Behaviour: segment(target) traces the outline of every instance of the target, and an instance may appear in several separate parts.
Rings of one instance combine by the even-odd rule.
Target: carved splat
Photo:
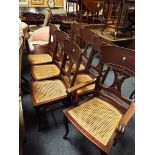
[[[108,65],[108,68],[104,70],[105,71],[101,74],[103,75],[102,78],[101,83],[103,84],[109,72],[112,71],[114,74],[114,80],[111,86],[108,87],[112,89],[113,89],[113,90],[118,92],[121,93],[121,87],[125,79],[129,78],[130,76],[134,76],[133,73],[128,70],[126,70],[126,69],[119,66],[113,65],[109,64],[111,65]]]

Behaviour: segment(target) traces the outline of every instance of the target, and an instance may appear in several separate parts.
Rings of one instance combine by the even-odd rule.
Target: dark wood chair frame
[[[68,123],[70,122],[85,136],[98,147],[101,149],[101,154],[108,154],[116,143],[120,135],[124,132],[127,125],[132,116],[133,116],[135,108],[134,99],[130,100],[126,98],[121,95],[121,86],[125,79],[129,78],[134,76],[135,68],[135,55],[133,51],[128,49],[118,47],[114,46],[107,46],[103,45],[100,54],[100,61],[99,65],[100,75],[94,80],[76,85],[68,89],[67,88],[67,92],[71,94],[73,96],[72,99],[72,105],[73,107],[78,106],[78,101],[77,90],[88,85],[95,83],[94,96],[99,97],[104,100],[109,102],[111,104],[123,114],[123,116],[119,123],[119,125],[106,146],[102,144],[93,137],[89,135],[89,133],[85,130],[65,111],[64,122],[66,132],[63,138],[66,139],[69,131]],[[108,87],[104,85],[104,82],[110,70],[114,71],[114,73],[115,77],[112,85]],[[113,97],[112,97],[100,91],[103,90],[112,94],[126,103],[126,106],[122,104]],[[102,72],[104,64],[108,65],[106,72]]]
[[[80,47],[75,43],[67,39],[65,39],[64,42],[64,52],[62,64],[60,70],[60,74],[58,78],[60,80],[65,84],[64,78],[63,78],[65,74],[67,76],[70,82],[70,87],[74,85],[78,71],[79,71],[79,67],[81,63],[82,57],[82,53]],[[42,109],[44,110],[50,107],[49,106],[49,105],[61,102],[61,100],[64,104],[64,105],[55,109],[51,109],[54,110],[56,110],[61,108],[69,106],[71,103],[71,97],[68,93],[66,98],[57,99],[53,101],[46,102],[45,104],[43,103],[37,106],[34,106],[35,111],[38,118],[39,126],[39,130],[40,132],[43,128],[42,124],[42,120],[41,116],[43,112]],[[74,63],[75,65],[76,63],[76,68],[72,79],[70,78],[71,73],[71,69]],[[67,61],[70,61],[69,66],[70,70],[69,68],[68,72],[65,71],[65,66]],[[32,93],[32,102],[35,102],[35,100]],[[32,86],[31,88],[31,93],[32,91]],[[69,87],[66,87],[66,91],[67,89]]]

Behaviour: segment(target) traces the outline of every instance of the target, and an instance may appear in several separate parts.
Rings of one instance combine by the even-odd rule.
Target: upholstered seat
[[[42,81],[34,81],[31,85],[33,105],[34,107],[36,106],[40,106],[41,104],[45,104],[53,101],[67,97],[66,88],[62,81],[60,80],[46,80]]]
[[[54,64],[46,64],[44,65],[35,65],[31,67],[31,73],[34,79],[37,80],[41,80],[50,78],[57,77],[60,73],[60,71],[58,67]]]
[[[28,60],[31,65],[35,65],[39,64],[48,63],[52,62],[52,56],[49,54],[29,54],[28,56]]]
[[[82,83],[86,83],[85,82],[93,80],[93,78],[92,78],[87,74],[78,74],[76,78],[75,85]],[[95,86],[94,84],[87,86],[82,88],[77,91],[78,95],[88,93],[86,92],[90,92],[94,90]],[[65,82],[67,87],[69,88],[69,83],[70,83],[67,77],[64,77]]]
[[[116,129],[118,124],[122,117],[122,114],[115,108],[112,105],[105,101],[99,98],[93,97],[95,98],[89,99],[91,100],[82,101],[82,104],[78,103],[80,104],[79,106],[72,109],[66,109],[64,112],[71,118],[70,120],[74,119],[77,123],[91,135],[98,140],[101,144],[106,145],[114,132]]]

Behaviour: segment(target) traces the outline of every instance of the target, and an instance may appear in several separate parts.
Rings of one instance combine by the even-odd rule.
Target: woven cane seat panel
[[[31,65],[35,65],[39,64],[48,63],[52,62],[52,56],[49,54],[29,54],[28,57],[28,61],[29,61]]]
[[[47,103],[51,101],[53,101],[67,97],[66,90],[66,89],[62,81],[58,80],[46,80],[44,81],[38,81],[32,82],[32,90],[33,102],[33,106],[36,106]]]
[[[68,111],[69,115],[83,128],[90,134],[95,138],[101,143],[105,145],[107,145],[107,144],[115,130],[119,122],[122,117],[122,114],[118,111],[111,105],[107,102],[98,98],[92,98],[84,103]]]
[[[76,78],[75,84],[73,85],[75,85],[86,82],[92,80],[94,80],[87,74],[78,74]],[[89,85],[80,89],[78,89],[77,93],[80,94],[86,93],[94,90],[95,86],[95,84],[91,84],[93,85]],[[65,76],[64,75],[64,80],[67,87],[68,89],[70,87],[70,83],[67,77]],[[73,75],[71,78],[72,80]]]
[[[58,76],[60,73],[60,71],[58,67],[54,64],[48,64],[44,65],[35,65],[31,67],[31,72],[35,80],[40,80],[54,77]]]
[[[85,74],[78,74],[76,80],[75,85],[78,84],[83,83],[81,82],[86,82],[92,80],[92,79],[89,75]],[[78,94],[80,94],[84,92],[85,92],[89,91],[87,92],[94,90],[95,86],[95,84],[93,84],[82,88],[77,91]]]

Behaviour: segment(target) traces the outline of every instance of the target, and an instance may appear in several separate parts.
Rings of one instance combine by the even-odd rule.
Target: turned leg
[[[51,112],[51,115],[53,119],[54,123],[56,127],[58,126],[53,112]]]
[[[36,108],[35,110],[37,117],[39,125],[38,130],[39,131],[41,131],[42,128],[41,117],[40,109]]]
[[[65,115],[64,117],[64,123],[65,129],[66,131],[64,137],[63,135],[63,139],[67,139],[67,137],[69,130],[69,126],[68,125],[69,121]]]
[[[107,155],[107,153],[102,150],[101,151],[101,155]]]

